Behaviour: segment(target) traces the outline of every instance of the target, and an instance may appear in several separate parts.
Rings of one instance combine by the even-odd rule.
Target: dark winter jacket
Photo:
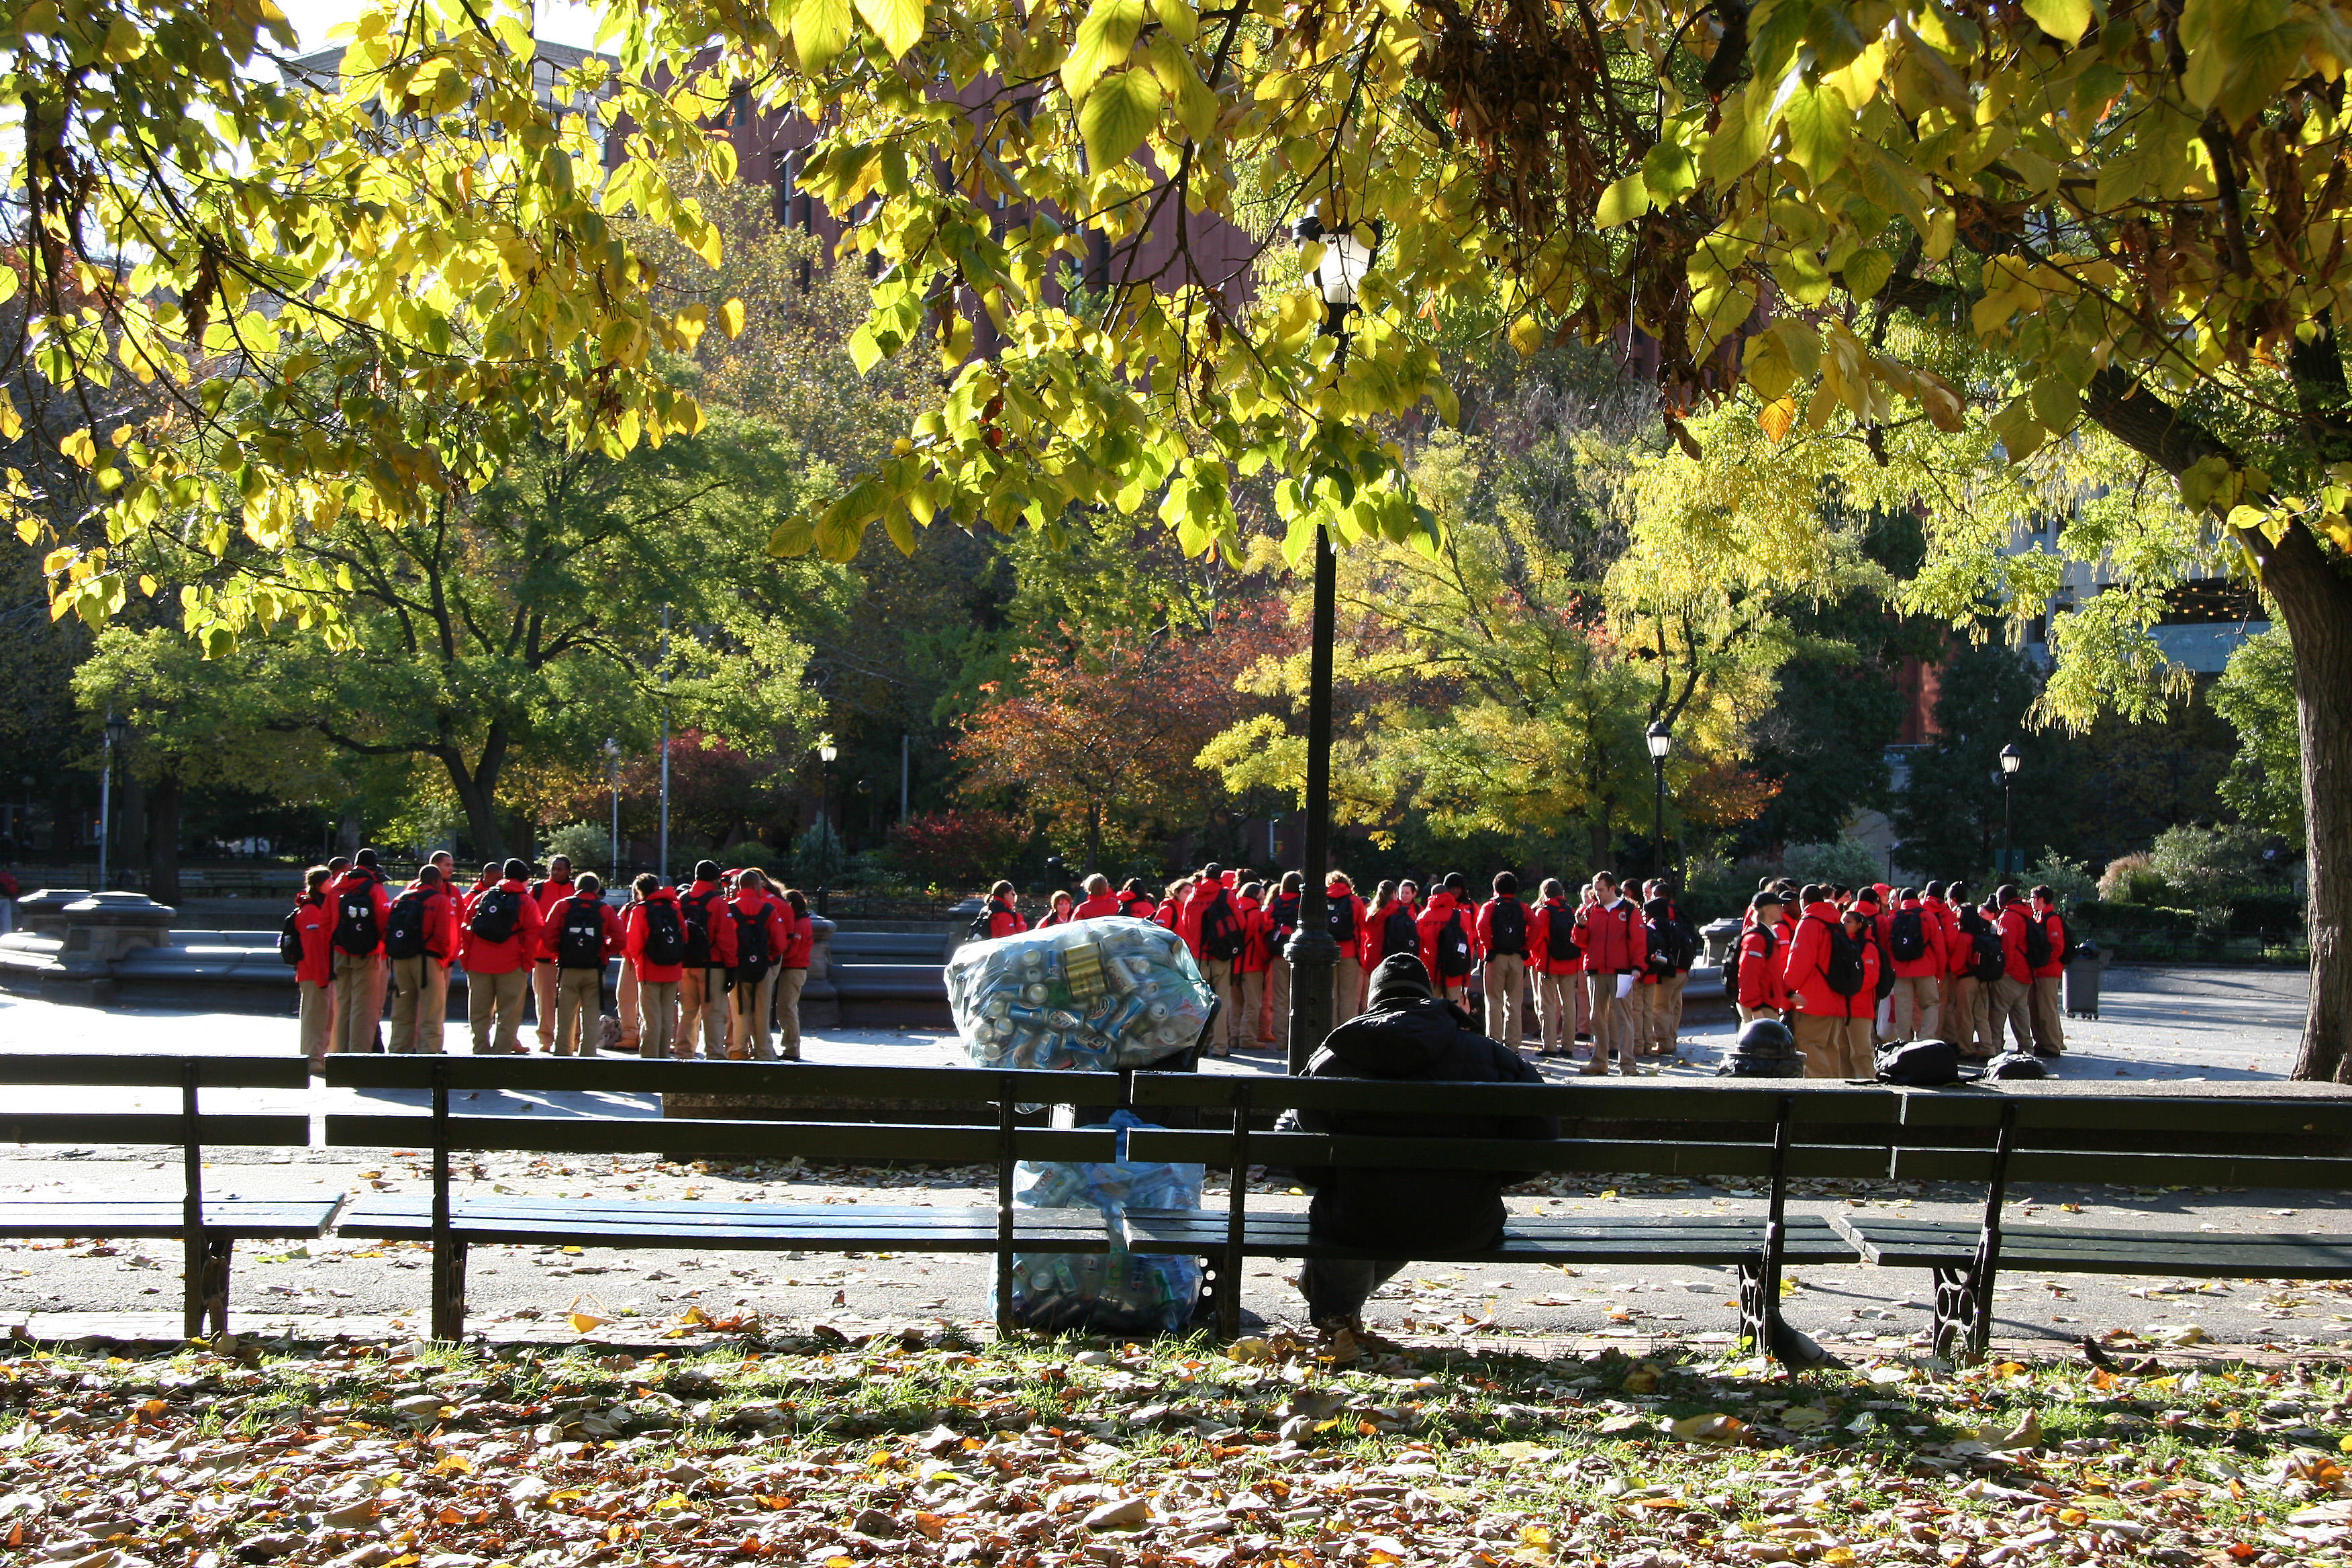
[[[1485,1247],[1499,1237],[1505,1220],[1501,1187],[1521,1178],[1507,1172],[1341,1168],[1301,1169],[1299,1180],[1315,1190],[1309,1213],[1311,1236],[1343,1245],[1380,1248],[1383,1257],[1402,1258]],[[1308,1078],[1436,1082],[1539,1083],[1541,1077],[1518,1053],[1477,1032],[1457,1007],[1440,1000],[1418,998],[1387,1003],[1335,1028],[1307,1065]],[[1285,1113],[1285,1130],[1359,1135],[1433,1138],[1558,1138],[1554,1118],[1431,1114],[1381,1115],[1307,1110]]]

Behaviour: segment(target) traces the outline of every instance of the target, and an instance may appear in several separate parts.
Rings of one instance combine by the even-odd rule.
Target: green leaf
[[[925,6],[922,0],[856,0],[856,12],[882,40],[894,59],[901,57],[923,36]]]
[[[1646,212],[1651,205],[1643,172],[1635,171],[1612,183],[1604,192],[1596,206],[1595,220],[1597,226],[1604,229],[1620,226]]]
[[[1190,44],[1198,37],[1199,22],[1197,14],[1188,0],[1155,0],[1154,9],[1161,26],[1167,35],[1180,43]]]
[[[2079,414],[2079,398],[2075,386],[2060,377],[2049,376],[2036,382],[2032,386],[2031,395],[2035,416],[2042,425],[2053,432],[2062,432],[2073,426]]]
[[[1841,97],[1824,89],[1799,90],[1790,96],[1784,115],[1790,134],[1790,155],[1817,186],[1840,162],[1852,133],[1852,117]]]
[[[771,533],[768,547],[770,556],[781,559],[793,559],[805,556],[814,545],[814,529],[806,518],[795,518],[777,526]]]
[[[1842,276],[1848,292],[1857,300],[1867,300],[1874,297],[1891,278],[1894,263],[1885,252],[1865,248],[1856,252],[1846,261]]]
[[[847,43],[851,26],[850,0],[802,0],[791,17],[792,40],[803,71],[821,71],[841,54]]]
[[[854,363],[861,375],[870,372],[884,356],[871,324],[860,326],[853,331],[846,345]]]
[[[2021,0],[2023,10],[2046,34],[2070,46],[2079,42],[2094,19],[2090,0]]]
[[[1672,203],[1696,187],[1699,176],[1697,163],[1690,149],[1669,140],[1654,146],[1643,160],[1642,177],[1651,205],[1659,205]]]
[[[1098,172],[1129,158],[1159,121],[1163,89],[1149,70],[1127,68],[1097,80],[1080,110],[1080,130],[1091,166]]]
[[[1145,20],[1145,0],[1099,0],[1080,25],[1060,70],[1064,84],[1074,99],[1084,100],[1105,73],[1125,64]]]

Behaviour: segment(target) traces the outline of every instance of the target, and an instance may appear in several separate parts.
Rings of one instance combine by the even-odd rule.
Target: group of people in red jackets
[[[1538,1053],[1566,1058],[1594,1041],[1584,1071],[1606,1072],[1612,1050],[1621,1071],[1633,1074],[1642,1056],[1675,1054],[1680,1026],[1683,989],[1699,947],[1697,933],[1664,881],[1651,882],[1643,904],[1623,897],[1613,874],[1598,875],[1572,907],[1559,880],[1547,879],[1531,907],[1512,872],[1495,876],[1487,900],[1473,902],[1465,875],[1452,873],[1423,893],[1412,880],[1381,881],[1367,900],[1344,872],[1332,871],[1325,889],[1328,931],[1339,947],[1332,1016],[1336,1024],[1363,1012],[1365,978],[1387,957],[1404,952],[1419,957],[1443,998],[1483,1009],[1486,1034],[1517,1048],[1528,1041],[1531,1002]],[[1115,891],[1099,873],[1086,879],[1083,897],[1057,891],[1040,926],[1116,914],[1155,921],[1181,935],[1223,1004],[1210,1054],[1275,1045],[1289,1012],[1292,976],[1285,950],[1297,927],[1302,876],[1288,871],[1269,886],[1248,870],[1212,863],[1172,882],[1155,900],[1133,879]],[[1000,937],[1029,927],[1010,881],[994,884],[974,936]]]
[[[1763,1016],[1788,1022],[1811,1077],[1871,1078],[1877,1044],[1927,1038],[1948,1039],[1971,1059],[1986,1060],[2002,1049],[2005,1030],[2016,1051],[2053,1058],[2063,1052],[2062,976],[2074,944],[2051,887],[2002,885],[1979,906],[1964,883],[1928,882],[1919,889],[1878,884],[1859,889],[1767,879],[1749,902],[1729,981],[1743,1023]]]
[[[310,869],[303,892],[281,931],[280,952],[297,971],[302,1049],[314,1066],[334,1051],[379,1049],[387,990],[392,998],[390,1050],[435,1053],[442,1050],[450,970],[465,973],[472,1049],[478,1054],[525,1054],[520,1037],[526,1000],[535,1004],[538,1048],[558,1057],[586,1053],[602,1043],[604,977],[610,960],[621,959],[615,1048],[654,1058],[730,1059],[799,1059],[799,1001],[814,939],[806,897],[796,889],[778,889],[757,867],[728,872],[706,859],[687,889],[666,886],[651,872],[635,878],[627,903],[614,908],[601,879],[555,855],[541,878],[520,858],[485,864],[472,886],[459,888],[448,852],[436,854],[395,894],[373,848]]]

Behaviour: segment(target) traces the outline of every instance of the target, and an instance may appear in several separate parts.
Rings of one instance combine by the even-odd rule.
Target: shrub
[[[2086,867],[2065,860],[2053,851],[2045,851],[2042,859],[2027,872],[2022,879],[2024,886],[2048,885],[2052,889],[2061,910],[2071,910],[2101,896],[2101,883],[2091,877]]]
[[[2264,854],[2265,839],[2261,831],[2241,824],[2209,829],[2182,825],[2167,829],[2157,837],[2148,857],[2149,867],[2182,900],[2202,906],[2218,902],[2227,893],[2278,879]]]
[[[610,882],[611,868],[605,864],[611,858],[612,840],[609,826],[582,822],[561,825],[546,833],[542,861],[562,854],[570,859],[575,871],[593,870]]]
[[[1021,816],[973,809],[952,809],[912,819],[892,828],[887,851],[891,864],[910,884],[971,890],[982,888],[1012,871],[1031,835],[1030,824]]]
[[[817,819],[793,841],[790,861],[794,879],[811,889],[839,881],[848,861],[840,834],[827,819]]]
[[[2071,910],[2071,921],[2084,928],[2112,931],[2138,931],[2166,930],[2189,931],[2196,925],[2196,914],[2190,909],[2127,902],[2089,901]]]
[[[1882,879],[1885,869],[1884,858],[1868,845],[1849,833],[1830,843],[1790,846],[1784,853],[1783,867],[1789,876],[1800,883],[1820,883],[1863,887]]]
[[[2129,903],[2154,903],[2161,898],[2164,890],[2162,879],[2150,868],[2150,858],[2146,852],[2139,852],[2117,858],[2108,863],[2097,881],[2096,897],[2105,901]]]

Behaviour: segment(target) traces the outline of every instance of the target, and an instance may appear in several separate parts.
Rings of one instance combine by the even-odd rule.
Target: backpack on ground
[[[522,893],[510,888],[494,887],[478,896],[468,921],[468,931],[476,939],[493,944],[506,942],[513,938],[520,925]]]
[[[1575,919],[1573,911],[1559,904],[1547,907],[1545,917],[1548,923],[1548,961],[1556,963],[1573,962],[1582,957],[1582,949],[1575,939]]]
[[[1199,940],[1202,953],[1210,959],[1229,962],[1241,956],[1245,946],[1246,933],[1226,893],[1220,890],[1202,913]]]
[[[1941,1087],[1962,1082],[1960,1054],[1956,1045],[1942,1040],[1926,1039],[1905,1042],[1891,1042],[1878,1048],[1874,1057],[1874,1075],[1877,1081],[1910,1087]]]
[[[352,889],[337,895],[337,921],[334,935],[334,945],[352,954],[363,956],[374,953],[381,944],[381,933],[371,885]]]
[[[668,900],[647,900],[643,909],[646,928],[642,957],[646,964],[657,966],[674,966],[683,964],[688,957],[688,942],[684,922],[675,903]]]
[[[1898,963],[1916,963],[1926,956],[1927,943],[1923,911],[1918,910],[1903,910],[1896,912],[1890,922],[1889,946],[1892,956]]]
[[[1357,938],[1357,912],[1355,900],[1347,894],[1332,895],[1327,891],[1326,921],[1328,933],[1344,952],[1353,949]]]
[[[1832,921],[1818,916],[1808,916],[1826,931],[1828,942],[1828,952],[1823,967],[1823,980],[1832,991],[1843,996],[1853,997],[1860,993],[1866,976],[1861,943],[1845,932],[1842,921]]]
[[[2053,946],[2043,915],[2035,914],[2028,917],[2024,935],[2025,956],[2029,969],[2038,970],[2049,964],[2053,958]]]
[[[711,964],[709,932],[710,904],[718,896],[716,889],[698,896],[689,896],[677,901],[677,910],[682,921],[683,952],[680,962],[691,968],[709,968]]]
[[[771,950],[766,910],[764,906],[749,914],[730,904],[727,911],[735,923],[737,956],[735,973],[740,978],[754,983],[772,963],[776,955]],[[982,921],[983,936],[985,932],[985,915]]]
[[[1451,979],[1467,976],[1473,967],[1472,948],[1464,924],[1461,909],[1457,906],[1439,931],[1435,954],[1441,977]]]
[[[1490,952],[1496,956],[1523,956],[1527,950],[1527,909],[1517,897],[1504,897],[1497,900],[1492,909],[1489,919],[1491,936]]]
[[[301,908],[298,907],[289,912],[282,922],[277,947],[281,960],[289,966],[299,966],[303,961],[303,945],[299,924]]]
[[[1384,918],[1381,929],[1381,957],[1402,953],[1417,954],[1419,950],[1418,931],[1412,915],[1400,903]]]
[[[426,905],[432,894],[422,889],[404,893],[393,903],[385,925],[383,945],[387,957],[395,960],[415,959],[426,955],[425,929]]]
[[[592,902],[575,895],[566,902],[557,938],[557,961],[561,968],[581,970],[593,969],[601,971],[604,964],[604,909],[601,902]]]

